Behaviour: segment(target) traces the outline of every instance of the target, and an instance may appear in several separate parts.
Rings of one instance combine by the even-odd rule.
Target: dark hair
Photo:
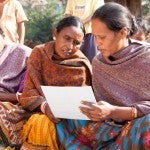
[[[77,17],[73,16],[68,16],[70,17],[66,17],[59,21],[57,25],[56,24],[57,33],[58,33],[66,27],[73,26],[81,28],[81,29],[85,35],[85,29],[83,24],[81,20]]]
[[[137,17],[136,22],[137,20],[138,30],[142,30],[145,34],[146,37],[148,37],[150,33],[150,24],[148,19],[144,18],[138,18]]]
[[[92,19],[98,19],[105,23],[109,29],[114,31],[116,32],[120,31],[123,27],[126,27],[128,30],[128,35],[129,37],[133,35],[137,30],[137,27],[135,18],[126,7],[125,7],[120,4],[113,2],[109,2],[105,4],[97,9],[94,13],[92,17]]]

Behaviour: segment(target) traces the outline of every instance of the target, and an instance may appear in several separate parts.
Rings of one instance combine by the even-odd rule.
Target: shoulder
[[[52,50],[54,46],[54,42],[46,42],[48,43],[40,44],[38,45],[33,48],[32,53],[31,52],[32,57],[36,57],[35,56],[41,57],[47,53],[48,53]]]
[[[7,7],[9,7],[9,9],[13,9],[17,10],[18,9],[22,9],[22,4],[17,0],[11,0],[7,2]]]
[[[136,50],[143,51],[143,54],[147,53],[148,56],[150,52],[150,43],[146,42],[139,41],[135,40],[131,40],[130,48],[131,46],[133,49],[133,46],[135,50],[138,49]]]
[[[14,6],[18,5],[21,5],[21,3],[17,0],[12,0],[8,1],[8,4],[11,5],[16,5]]]
[[[23,8],[21,2],[20,2],[17,0],[12,0],[11,4],[16,8],[14,9],[16,9],[19,10],[17,9],[22,10]]]
[[[43,50],[46,44],[38,44],[40,45],[36,45],[33,49],[34,50]]]
[[[18,52],[16,53],[27,55],[25,56],[29,56],[31,54],[32,50],[31,48],[25,45],[13,43],[12,43],[8,45],[7,45],[11,51]]]
[[[146,42],[140,41],[134,39],[130,39],[131,43],[134,44],[146,46],[150,46],[150,43]]]
[[[40,44],[38,45],[33,48],[33,51],[38,51],[38,52],[42,51],[46,49],[52,49],[53,45],[54,47],[54,42],[46,42],[48,43]]]
[[[18,49],[22,50],[23,51],[29,56],[31,54],[32,50],[31,48],[27,46],[22,44],[18,44]]]

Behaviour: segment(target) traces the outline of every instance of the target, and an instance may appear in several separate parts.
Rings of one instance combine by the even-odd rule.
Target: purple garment
[[[90,60],[88,61],[92,62],[93,58],[97,55],[98,52],[97,47],[96,45],[94,36],[90,33],[88,34],[86,34],[84,40],[84,42],[80,49],[81,49],[81,50],[85,56]]]
[[[19,88],[17,92],[22,93],[23,92],[24,84],[26,77],[26,69],[22,74],[21,80],[19,86]]]
[[[27,59],[31,52],[31,49],[28,47],[27,46],[14,43],[13,43],[9,45],[6,45],[4,49],[0,52],[0,92],[9,93],[16,93],[19,87],[20,82],[22,77],[22,75],[26,67]]]
[[[113,61],[109,60],[111,59],[106,59],[101,55],[96,56],[94,60],[92,65],[93,67],[93,80],[92,78],[93,86],[94,90],[97,101],[103,100],[113,105],[122,106],[134,106],[136,107],[138,111],[138,115],[149,114],[150,112],[150,46],[147,42],[147,44],[143,44],[135,42],[133,42],[127,47],[121,51],[120,51],[111,57],[113,57]]]

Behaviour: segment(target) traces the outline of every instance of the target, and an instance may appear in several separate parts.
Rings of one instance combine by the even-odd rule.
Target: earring
[[[54,35],[53,40],[56,40],[56,37]]]

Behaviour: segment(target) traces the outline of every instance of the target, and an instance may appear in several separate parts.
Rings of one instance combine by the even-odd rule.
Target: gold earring
[[[56,37],[54,35],[53,40],[56,40]]]

